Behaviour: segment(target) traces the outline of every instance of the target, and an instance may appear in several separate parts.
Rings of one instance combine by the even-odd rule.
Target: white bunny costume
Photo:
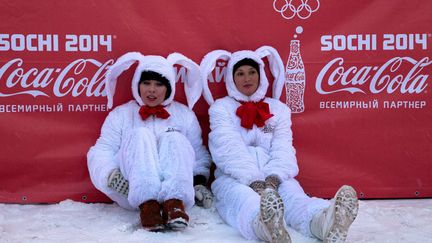
[[[259,212],[260,196],[249,187],[250,183],[257,180],[263,180],[270,175],[277,175],[282,181],[279,187],[278,191],[283,200],[285,207],[285,220],[289,226],[307,235],[311,235],[309,226],[314,214],[329,206],[329,202],[322,199],[308,197],[294,177],[299,173],[294,148],[292,144],[291,113],[288,107],[279,100],[284,84],[284,67],[278,52],[273,48],[265,45],[254,51],[245,50],[232,53],[222,50],[216,50],[209,53],[204,57],[200,65],[203,84],[203,96],[211,106],[209,110],[210,122],[209,147],[213,160],[218,168],[215,173],[216,179],[211,186],[216,199],[215,205],[222,218],[229,224],[238,229],[246,239],[257,239],[251,224]],[[254,94],[248,97],[238,91],[233,79],[233,68],[235,64],[245,58],[249,58],[256,62],[259,66],[260,79],[258,88]],[[241,126],[240,119],[236,113],[242,102],[257,102],[262,101],[268,103],[272,117],[265,121],[265,125],[261,128],[254,124],[251,130]],[[228,60],[225,79],[228,96],[214,101],[208,87],[207,78],[213,70],[218,59]],[[270,71],[275,78],[272,91],[273,98],[265,97],[269,84],[264,69],[264,63],[262,59],[268,57]]]
[[[200,126],[192,108],[201,95],[202,89],[199,66],[191,60],[178,53],[171,54],[166,58],[159,56],[143,55],[137,52],[129,52],[119,58],[107,71],[105,82],[109,108],[112,108],[117,78],[134,63],[138,62],[131,84],[131,88],[134,99],[117,107],[109,113],[102,127],[100,136],[95,145],[91,147],[87,155],[90,176],[94,186],[121,206],[128,209],[137,209],[140,204],[146,201],[154,199],[161,202],[171,199],[181,199],[187,209],[194,205],[193,175],[202,175],[209,179],[210,156],[202,143]],[[160,74],[170,82],[171,94],[162,104],[170,115],[167,119],[161,119],[153,116],[145,120],[140,117],[139,110],[143,103],[138,91],[140,78],[143,71],[152,71]],[[184,66],[187,70],[187,79],[184,86],[187,97],[188,107],[173,100],[175,93],[175,63]],[[129,182],[129,193],[127,198],[107,185],[109,176],[113,170],[119,168],[122,174]]]

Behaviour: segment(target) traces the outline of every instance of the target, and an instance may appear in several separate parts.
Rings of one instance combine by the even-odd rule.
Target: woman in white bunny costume
[[[105,80],[108,103],[108,107],[112,109],[117,78],[134,64],[138,62],[131,84],[132,92],[134,99],[122,105],[118,106],[109,113],[101,129],[101,134],[96,143],[87,154],[90,176],[95,187],[121,206],[128,209],[140,209],[141,222],[144,228],[154,231],[161,230],[167,227],[175,229],[181,229],[187,226],[189,218],[185,211],[194,205],[194,184],[204,184],[209,177],[210,157],[202,142],[200,126],[192,108],[201,95],[202,89],[199,66],[191,60],[178,53],[171,54],[166,58],[159,56],[143,55],[137,52],[129,52],[122,56],[108,69]],[[173,100],[175,93],[175,63],[184,66],[187,70],[187,80],[183,80],[189,108],[184,105]],[[153,89],[163,90],[161,101],[151,105],[159,97]],[[144,89],[151,94],[142,94],[144,85],[156,85],[151,90]]]
[[[296,179],[299,170],[292,141],[291,120],[291,113],[289,108],[279,100],[284,84],[284,67],[278,52],[270,46],[264,46],[254,51],[245,50],[232,53],[222,50],[216,50],[209,53],[204,57],[200,65],[205,99],[211,105],[209,111],[210,120],[209,149],[217,168],[215,172],[216,179],[211,186],[215,197],[215,205],[222,218],[229,224],[238,229],[246,239],[258,239],[270,242],[291,242],[286,226],[287,225],[306,235],[313,236],[327,242],[344,242],[348,228],[356,216],[358,208],[356,193],[352,187],[346,186],[341,187],[332,201],[307,196]],[[225,78],[227,96],[214,101],[207,83],[207,79],[214,69],[218,58],[228,61]],[[269,83],[265,73],[263,58],[268,57],[270,71],[274,77],[272,93],[273,98],[266,97]]]

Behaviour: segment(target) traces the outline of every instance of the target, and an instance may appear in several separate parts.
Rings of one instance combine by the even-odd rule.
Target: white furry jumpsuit
[[[248,186],[254,180],[263,180],[268,176],[274,174],[279,176],[282,181],[279,187],[278,191],[283,200],[285,208],[285,220],[288,225],[306,235],[311,236],[309,225],[314,214],[329,206],[329,201],[307,196],[295,178],[298,173],[298,167],[295,155],[295,150],[292,144],[291,113],[288,107],[277,99],[264,98],[269,85],[264,70],[264,64],[257,49],[257,53],[250,51],[241,51],[230,54],[223,52],[224,56],[229,56],[229,60],[225,79],[228,96],[217,100],[211,106],[209,111],[210,121],[209,147],[213,160],[217,167],[215,174],[216,179],[211,186],[216,199],[215,205],[222,218],[230,225],[238,229],[243,236],[248,239],[257,239],[253,230],[252,223],[259,212],[260,196]],[[251,96],[245,96],[237,90],[232,75],[234,64],[245,58],[251,58],[260,65],[260,82],[257,91]],[[247,129],[241,126],[240,119],[236,114],[237,108],[242,104],[238,101],[252,101],[256,102],[262,100],[269,104],[270,112],[273,116],[265,122],[264,127],[258,127],[254,124],[252,129]],[[204,57],[201,67],[205,66],[206,59]]]
[[[114,69],[129,60],[140,62],[131,85],[135,99],[117,107],[109,113],[102,127],[101,134],[96,143],[87,154],[89,171],[93,185],[121,206],[128,209],[137,209],[140,204],[151,199],[163,202],[169,199],[179,199],[183,201],[186,208],[193,207],[194,200],[193,175],[202,175],[209,179],[210,157],[202,142],[200,125],[194,113],[188,107],[173,100],[175,87],[173,64],[160,57],[150,56],[143,57],[138,53],[131,53],[135,55],[120,58],[107,76],[107,80],[114,79],[124,70],[130,66],[126,65],[119,70]],[[170,81],[172,92],[169,98],[162,103],[170,115],[166,120],[152,116],[144,120],[140,117],[139,111],[142,101],[137,91],[140,73],[144,70],[150,70],[160,73]],[[115,168],[120,168],[121,173],[129,182],[129,193],[127,198],[116,191],[108,187],[108,177]],[[108,92],[108,99],[112,101],[114,90]]]

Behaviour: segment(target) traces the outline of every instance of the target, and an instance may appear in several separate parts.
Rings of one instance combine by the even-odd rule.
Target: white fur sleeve
[[[222,104],[222,102],[217,101],[209,108],[210,124],[211,131],[209,135],[209,147],[214,162],[219,170],[237,180],[242,184],[249,185],[252,181],[264,179],[264,174],[259,170],[256,158],[251,156],[246,145],[243,141],[240,131],[241,128],[233,121],[227,109],[224,105],[231,105],[228,103]]]
[[[267,176],[273,174],[278,175],[281,179],[285,180],[289,178],[293,178],[297,175],[299,171],[295,154],[295,150],[292,144],[293,138],[291,127],[291,112],[287,106],[283,105],[278,105],[276,110],[275,108],[275,113],[279,115],[277,123],[273,135],[273,137],[270,148],[270,159],[264,167],[263,170]]]
[[[91,179],[96,188],[108,195],[114,192],[110,189],[107,184],[109,175],[114,169],[119,167],[114,160],[115,155],[119,149],[121,142],[121,131],[122,117],[118,109],[115,109],[109,113],[102,127],[100,136],[97,140],[95,145],[91,147],[87,155],[87,163]]]
[[[210,173],[210,156],[207,150],[203,144],[202,137],[202,133],[200,125],[195,114],[190,110],[188,118],[189,119],[186,136],[190,142],[194,150],[195,154],[195,160],[196,160],[194,169],[193,174],[196,175],[201,175],[205,176],[208,181]]]

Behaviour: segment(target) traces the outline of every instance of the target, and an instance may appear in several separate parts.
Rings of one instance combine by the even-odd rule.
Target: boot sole
[[[148,231],[155,232],[160,232],[165,230],[165,226],[163,225],[154,225],[156,226],[146,227],[143,226],[144,229]]]
[[[355,191],[352,187],[344,185],[340,188],[336,194],[335,199],[335,207],[334,216],[335,220],[323,242],[324,243],[341,243],[346,241],[348,230],[350,226],[355,219],[357,215],[359,206],[357,196]]]
[[[181,230],[185,229],[188,225],[188,223],[185,219],[181,218],[176,218],[178,219],[174,219],[168,222],[167,221],[167,225],[170,229],[175,230]]]
[[[285,225],[286,225],[284,218],[284,207],[282,199],[276,191],[272,189],[266,189],[261,197],[260,206],[260,216],[270,233],[272,239],[272,243],[290,243],[291,239]]]

